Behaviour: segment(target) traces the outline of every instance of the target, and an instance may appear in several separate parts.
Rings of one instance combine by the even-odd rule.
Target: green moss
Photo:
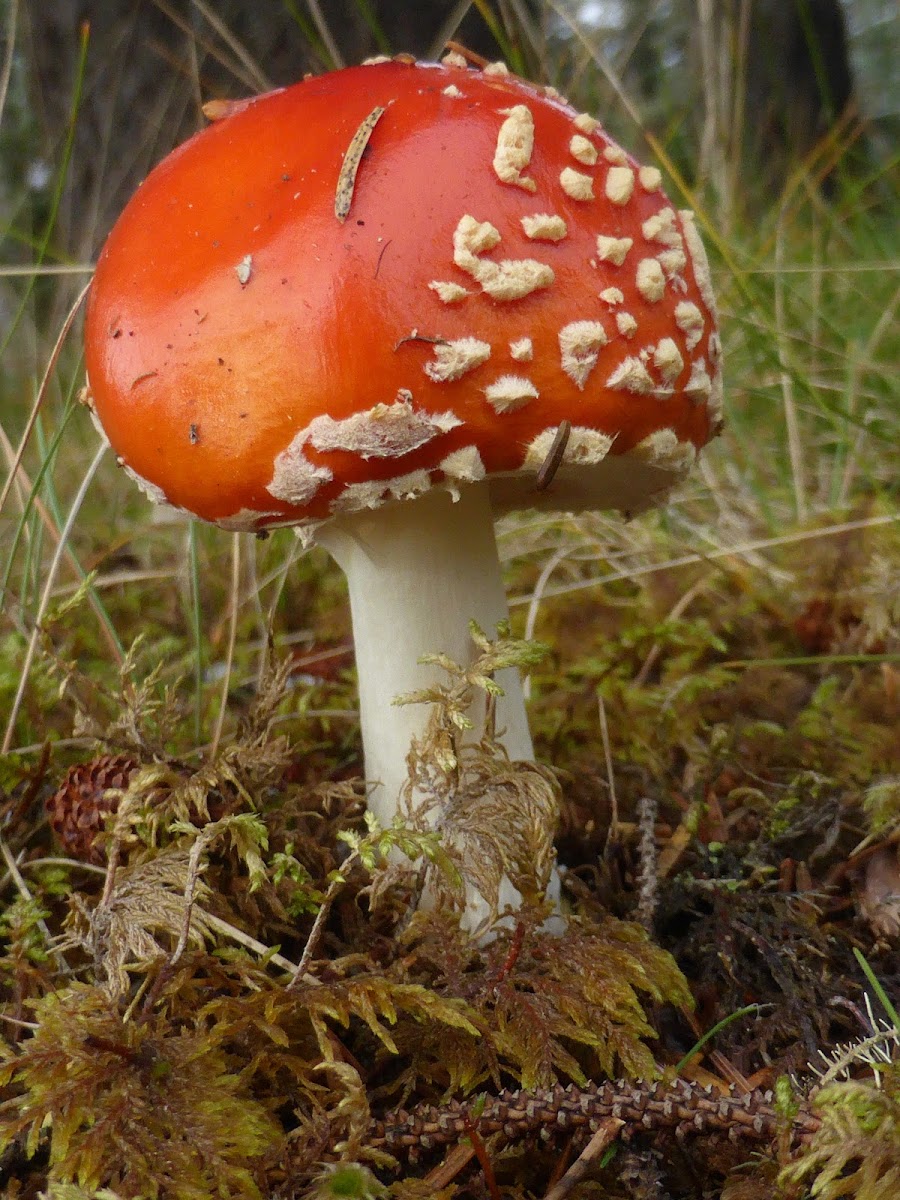
[[[15,1088],[15,1109],[7,1101],[2,1116],[2,1146],[21,1134],[30,1156],[47,1140],[50,1181],[75,1182],[89,1191],[106,1184],[123,1197],[171,1197],[175,1200],[205,1200],[210,1196],[259,1197],[252,1164],[279,1141],[282,1132],[264,1106],[253,1100],[239,1074],[229,1069],[226,1057],[209,1031],[176,1026],[159,1013],[143,1021],[127,1021],[105,993],[90,985],[75,985],[50,995],[33,1007],[38,1027],[21,1052],[3,1065],[0,1081]]]

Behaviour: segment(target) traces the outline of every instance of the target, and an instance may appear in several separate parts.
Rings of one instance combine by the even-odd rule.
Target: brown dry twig
[[[615,1118],[608,1118],[600,1123],[579,1157],[558,1181],[547,1191],[544,1200],[563,1200],[587,1175],[600,1155],[610,1146],[625,1123]]]
[[[482,1138],[501,1132],[508,1141],[537,1137],[546,1141],[561,1133],[583,1133],[590,1138],[608,1120],[622,1121],[621,1135],[625,1140],[642,1133],[670,1133],[678,1139],[701,1136],[727,1136],[730,1141],[758,1144],[772,1143],[786,1131],[790,1144],[805,1144],[821,1126],[807,1102],[801,1102],[787,1129],[786,1120],[776,1109],[772,1092],[760,1090],[722,1092],[679,1078],[670,1083],[616,1081],[529,1090],[506,1090],[484,1101],[483,1096],[463,1102],[454,1100],[443,1106],[422,1105],[409,1112],[401,1109],[372,1124],[369,1144],[415,1161],[422,1152],[451,1145],[467,1135],[477,1108],[477,1127]]]
[[[465,1117],[465,1123],[466,1133],[481,1167],[491,1200],[501,1200],[501,1195],[489,1155],[477,1129],[475,1120],[467,1113]]]

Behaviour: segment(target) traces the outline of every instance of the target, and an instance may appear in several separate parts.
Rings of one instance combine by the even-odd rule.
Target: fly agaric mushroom
[[[676,212],[662,192],[659,170],[640,166],[605,134],[598,121],[496,66],[477,71],[452,54],[439,66],[396,60],[337,71],[252,100],[207,106],[214,123],[169,155],[149,176],[121,215],[99,258],[87,315],[88,404],[123,466],[150,496],[233,531],[299,525],[339,561],[350,589],[369,803],[382,822],[396,813],[411,742],[426,720],[418,707],[393,707],[393,698],[434,682],[420,656],[439,651],[461,662],[471,658],[470,620],[491,631],[507,613],[493,528],[495,514],[521,507],[639,510],[662,501],[721,423],[719,343],[708,264],[690,212]],[[532,759],[531,744],[519,680],[505,678],[496,721],[510,759]]]

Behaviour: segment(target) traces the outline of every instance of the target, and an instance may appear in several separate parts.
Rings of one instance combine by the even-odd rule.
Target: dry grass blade
[[[60,534],[60,539],[47,571],[44,586],[34,618],[32,631],[21,669],[19,684],[8,715],[2,746],[0,752],[7,753],[12,746],[16,722],[37,648],[42,622],[46,613],[58,569],[88,490],[107,450],[106,445],[100,445],[84,476],[72,503],[67,520]]]
[[[7,12],[6,47],[0,72],[0,123],[2,123],[11,76],[17,35],[19,0],[10,0]]]
[[[544,598],[567,595],[624,579],[634,579],[699,563],[711,563],[722,558],[741,558],[758,551],[840,536],[847,533],[889,525],[900,521],[900,515],[889,513],[878,516],[840,523],[813,530],[805,530],[774,537],[749,540],[737,546],[720,548],[702,553],[696,552],[662,561],[613,572],[600,576],[544,590]],[[530,603],[533,597],[529,594],[510,597],[510,608]]]
[[[15,474],[23,492],[22,504],[23,510],[27,503],[25,495],[29,496],[44,528],[57,546],[61,545],[61,532],[43,500],[39,497],[31,479],[21,464]],[[88,600],[98,619],[99,627],[113,661],[120,665],[123,660],[123,653],[97,596],[97,581],[88,590]],[[83,586],[83,577],[72,584],[54,588],[49,599],[54,600],[61,595],[71,594]],[[14,462],[14,451],[4,428],[0,423],[0,443],[9,463]],[[64,552],[67,560],[78,576],[84,576],[78,559],[70,544],[65,544]],[[168,571],[164,577],[169,577]]]
[[[56,276],[83,275],[92,275],[95,268],[93,263],[75,263],[71,264],[46,264],[31,266],[12,266],[6,265],[0,266],[0,278]]]
[[[52,350],[32,408],[5,483],[0,496],[0,515],[2,513],[10,491],[23,460],[24,453],[45,399],[50,381],[56,368],[61,351],[78,313],[87,295],[90,285],[89,281],[82,289],[70,309],[64,321]]]
[[[14,882],[20,896],[27,901],[33,902],[33,896],[5,839],[0,834],[0,855],[6,865],[9,876]],[[69,968],[64,956],[59,948],[53,946],[53,937],[45,919],[41,915],[37,923],[45,939],[47,946],[51,947],[51,954],[55,961],[59,970],[67,972]]]
[[[259,65],[245,47],[210,6],[202,0],[190,0],[193,5],[232,52],[248,73],[257,91],[264,92],[272,90],[273,84],[261,70]]]
[[[188,944],[200,949],[213,935],[205,914],[197,908],[195,901],[209,896],[209,888],[198,879],[197,862],[184,852],[171,852],[138,867],[120,871],[108,902],[86,914],[86,922],[72,939],[79,936],[95,960],[97,972],[112,997],[123,997],[131,987],[130,970],[141,964],[161,964],[169,954],[180,955]]]
[[[241,535],[236,533],[231,535],[231,587],[228,614],[228,636],[220,703],[209,751],[210,758],[215,759],[221,740],[228,706],[227,702],[232,679],[235,649],[237,638],[238,613],[240,602]]]
[[[601,1122],[578,1158],[558,1181],[546,1192],[544,1200],[563,1200],[590,1172],[603,1152],[611,1145],[624,1125],[622,1120],[612,1117]]]
[[[783,221],[780,217],[776,234],[775,289],[775,307],[774,311],[782,392],[788,447],[791,465],[796,517],[800,523],[808,518],[804,461],[803,434],[799,424],[798,412],[794,394],[793,375],[786,358],[787,350],[785,338],[786,324],[784,301],[785,282],[781,271],[784,261],[784,232]]]
[[[306,4],[314,23],[315,27],[327,50],[331,60],[331,67],[335,69],[343,67],[345,62],[329,26],[318,0],[306,0]]]
[[[231,34],[223,39],[235,55],[235,59],[228,58],[214,42],[200,36],[193,24],[178,12],[165,0],[153,0],[154,5],[177,27],[185,34],[192,44],[196,44],[206,53],[219,62],[243,84],[251,94],[261,90],[271,90],[257,63],[250,60],[249,67],[244,63],[240,53],[243,48],[238,45],[237,51],[233,48]],[[211,25],[218,32],[217,26],[221,24],[218,20]]]

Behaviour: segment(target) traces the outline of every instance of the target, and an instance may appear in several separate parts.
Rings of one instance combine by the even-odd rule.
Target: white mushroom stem
[[[473,618],[490,637],[509,613],[501,576],[487,485],[480,483],[463,486],[457,500],[440,488],[416,499],[387,505],[379,509],[335,518],[317,531],[317,541],[330,552],[347,576],[352,614],[366,778],[370,783],[369,806],[384,826],[394,820],[407,774],[406,760],[412,738],[422,736],[428,717],[427,705],[393,705],[396,696],[446,681],[441,669],[418,662],[421,656],[441,652],[461,663],[472,662],[474,648],[467,628]],[[534,758],[520,679],[516,670],[501,671],[496,681],[505,691],[496,704],[498,737],[512,760]],[[483,698],[470,717],[474,722],[473,738],[481,734],[484,715]]]
[[[458,499],[438,488],[419,498],[332,519],[317,531],[317,541],[331,553],[347,577],[351,606],[369,807],[383,826],[391,823],[399,810],[401,793],[408,778],[407,757],[412,739],[423,735],[429,715],[427,705],[394,705],[395,697],[447,681],[442,669],[418,662],[422,656],[443,653],[458,663],[470,663],[476,651],[468,627],[473,618],[490,637],[508,615],[487,484],[477,483],[461,486]],[[534,760],[519,672],[509,668],[495,677],[504,694],[496,700],[496,736],[512,761]],[[468,890],[463,926],[480,937],[488,936],[489,905],[476,890]],[[498,912],[520,908],[521,896],[508,879],[502,880],[498,900]],[[468,714],[474,726],[469,736],[478,739],[484,730],[485,698],[479,694]],[[547,894],[558,905],[561,879],[554,868]],[[544,927],[559,933],[564,926],[552,916]]]

